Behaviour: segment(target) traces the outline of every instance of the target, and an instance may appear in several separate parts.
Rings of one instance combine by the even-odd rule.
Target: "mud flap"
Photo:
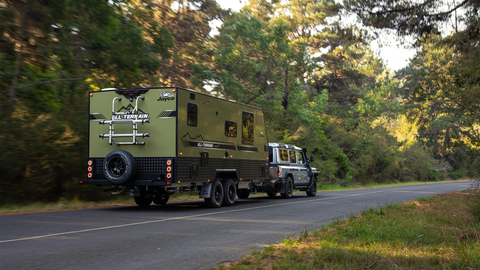
[[[208,183],[207,185],[202,185],[202,186],[200,194],[200,198],[210,198],[211,191],[212,187],[212,183]]]
[[[286,179],[284,180],[278,181],[276,184],[276,189],[278,193],[285,193],[286,191]]]

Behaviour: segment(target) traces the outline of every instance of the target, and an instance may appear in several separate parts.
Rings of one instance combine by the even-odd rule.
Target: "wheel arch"
[[[234,183],[237,184],[238,182],[238,175],[236,169],[216,169],[214,173],[213,178],[214,180],[219,179],[221,179],[222,182],[224,182],[228,179],[233,179]]]

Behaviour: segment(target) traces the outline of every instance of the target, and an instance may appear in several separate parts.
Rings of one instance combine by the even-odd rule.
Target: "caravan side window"
[[[228,121],[225,121],[225,136],[228,137],[237,137],[237,124],[236,122],[230,121],[226,120]]]
[[[254,142],[254,114],[252,113],[247,112],[243,111],[242,114],[242,143],[245,144],[253,144]]]
[[[197,104],[192,103],[188,103],[187,110],[187,124],[190,126],[197,126],[198,113],[198,109]]]

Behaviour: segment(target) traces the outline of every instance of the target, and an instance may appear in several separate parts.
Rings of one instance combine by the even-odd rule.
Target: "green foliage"
[[[214,0],[159,1],[143,0],[117,1],[75,1],[71,0],[25,1],[5,1],[0,8],[0,114],[1,202],[25,199],[54,200],[63,197],[98,199],[102,196],[88,188],[78,189],[77,179],[84,178],[87,134],[87,90],[113,86],[125,88],[146,85],[180,85],[203,91],[205,86],[210,86],[212,94],[261,107],[265,113],[269,140],[306,147],[315,160],[312,164],[321,171],[319,179],[326,184],[348,185],[358,183],[405,182],[419,180],[441,181],[447,174],[431,164],[448,163],[454,170],[447,173],[453,178],[480,177],[480,121],[478,115],[480,50],[478,45],[480,34],[479,5],[473,1],[463,1],[465,27],[445,37],[424,34],[418,41],[419,51],[408,67],[395,74],[387,69],[369,46],[370,41],[364,31],[355,26],[345,26],[340,22],[342,9],[358,12],[362,20],[380,28],[399,27],[400,33],[426,33],[435,28],[432,22],[446,20],[442,16],[429,20],[430,9],[410,3],[404,5],[417,7],[419,13],[408,20],[418,20],[418,24],[398,24],[399,14],[409,14],[410,10],[396,11],[389,16],[376,18],[364,13],[373,9],[379,14],[385,14],[387,7],[397,7],[399,1],[387,1],[386,5],[374,6],[379,2],[372,0],[346,1],[344,7],[333,0],[323,1],[292,0],[288,1],[251,1],[239,12],[221,10]],[[217,19],[224,21],[217,36],[211,37],[209,23]],[[431,2],[430,8],[438,7],[438,3]]]
[[[87,156],[87,127],[88,101],[87,96],[88,84],[95,86],[125,86],[138,85],[144,76],[156,70],[160,63],[155,56],[167,49],[168,44],[155,44],[147,42],[144,37],[142,27],[132,22],[123,2],[109,1],[65,1],[10,1],[2,5],[0,12],[1,31],[0,46],[2,48],[0,57],[1,77],[0,113],[1,121],[0,162],[1,186],[0,203],[32,200],[55,201],[62,197],[83,197],[83,191],[79,191],[77,179],[84,177],[84,161]],[[94,192],[83,198],[95,198]]]

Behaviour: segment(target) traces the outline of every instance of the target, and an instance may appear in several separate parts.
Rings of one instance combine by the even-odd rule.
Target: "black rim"
[[[228,198],[231,200],[229,201],[233,201],[235,198],[235,187],[232,185],[230,185],[228,191]]]
[[[118,177],[124,174],[126,169],[126,165],[123,159],[119,157],[113,157],[108,164],[108,170],[110,174]]]
[[[218,204],[220,203],[221,196],[222,190],[221,192],[221,188],[218,184],[215,188],[214,195],[215,203]]]

